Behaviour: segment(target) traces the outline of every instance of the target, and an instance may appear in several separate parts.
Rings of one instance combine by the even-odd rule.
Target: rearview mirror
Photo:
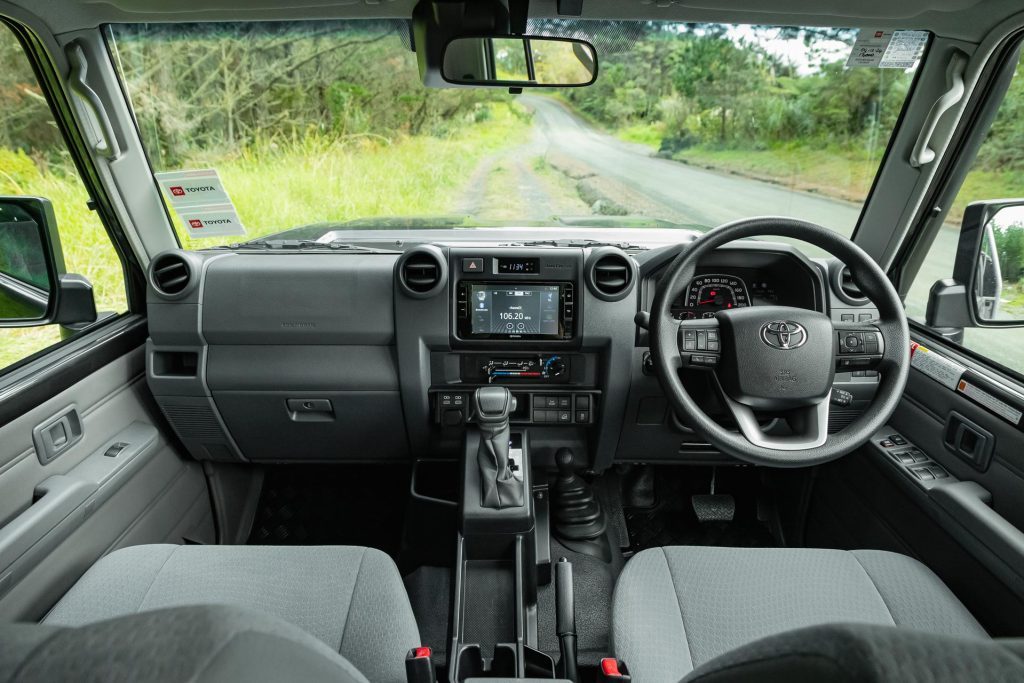
[[[0,327],[28,327],[54,323],[68,325],[95,321],[97,315],[91,286],[85,278],[64,272],[64,262],[57,233],[53,208],[48,200],[35,197],[0,197]]]
[[[519,88],[526,87],[576,87],[589,85],[596,80],[597,70],[596,51],[592,45],[582,40],[536,36],[479,36],[475,37],[459,37],[450,41],[445,48],[442,65],[442,76],[447,82],[458,85],[494,86]]]

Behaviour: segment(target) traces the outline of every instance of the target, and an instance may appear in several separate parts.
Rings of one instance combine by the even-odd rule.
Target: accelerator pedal
[[[729,494],[715,494],[716,470],[713,468],[709,494],[696,494],[691,496],[691,505],[699,522],[729,522],[734,519],[736,505],[734,497]]]

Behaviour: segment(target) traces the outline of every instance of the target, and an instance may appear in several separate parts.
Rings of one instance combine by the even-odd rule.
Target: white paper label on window
[[[859,33],[847,62],[847,67],[892,68],[901,69],[909,69],[914,67],[922,55],[927,44],[929,35],[927,31],[900,30],[894,31],[862,29]]]

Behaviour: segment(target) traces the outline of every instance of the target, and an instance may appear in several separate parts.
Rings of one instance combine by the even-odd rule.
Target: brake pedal
[[[691,505],[699,522],[729,522],[734,519],[736,505],[734,497],[729,494],[715,494],[716,470],[713,468],[709,494],[696,494],[691,496]]]

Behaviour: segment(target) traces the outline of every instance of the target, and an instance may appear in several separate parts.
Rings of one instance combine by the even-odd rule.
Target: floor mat
[[[622,564],[621,555],[615,550],[618,561],[614,563],[606,563],[594,557],[569,550],[553,539],[551,543],[552,562],[557,562],[559,558],[566,557],[573,565],[573,578],[577,636],[578,661],[581,666],[596,666],[602,658],[610,655],[610,627],[612,594],[617,576]],[[559,642],[557,637],[555,620],[556,596],[555,583],[553,578],[551,583],[538,589],[538,648],[557,661],[559,657]]]
[[[421,637],[421,643],[432,648],[434,664],[442,668],[447,662],[448,626],[451,598],[450,591],[452,570],[446,567],[422,566],[404,578],[404,582],[419,629]]]
[[[381,549],[397,560],[401,544],[401,537],[411,474],[408,466],[372,465],[318,466],[304,465],[300,467],[280,466],[267,468],[253,527],[247,543],[257,545],[357,545]]]
[[[700,522],[691,504],[693,494],[706,494],[710,490],[711,468],[679,467],[656,467],[653,474],[654,488],[654,505],[649,507],[625,507],[625,515],[630,543],[630,550],[634,553],[647,548],[677,545],[692,545],[746,547],[768,547],[777,545],[766,524],[757,519],[757,498],[759,487],[758,472],[748,468],[718,468],[716,478],[716,492],[734,495],[736,503],[735,515],[732,521],[718,521]]]

